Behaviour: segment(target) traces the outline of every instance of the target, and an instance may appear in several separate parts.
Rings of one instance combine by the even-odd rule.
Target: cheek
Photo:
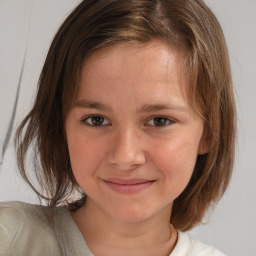
[[[89,176],[92,176],[100,162],[102,155],[103,148],[99,146],[99,144],[94,139],[93,141],[88,138],[83,137],[78,135],[74,136],[73,136],[68,139],[68,145],[71,165],[73,173],[78,183],[79,183],[79,180],[84,180],[88,179]]]
[[[193,166],[197,157],[197,151],[198,145],[197,141],[189,139],[183,138],[178,138],[180,137],[173,139],[166,139],[162,141],[155,141],[152,145],[152,150],[150,155],[154,157],[155,161],[159,163],[166,164],[169,166]]]
[[[169,188],[171,185],[173,190],[178,190],[174,193],[178,194],[182,192],[181,190],[185,189],[185,188],[189,181],[193,172],[197,157],[197,143],[193,140],[189,139],[183,138],[172,139],[154,143],[152,151],[150,155],[154,164],[164,177],[165,182],[168,183],[166,187]]]

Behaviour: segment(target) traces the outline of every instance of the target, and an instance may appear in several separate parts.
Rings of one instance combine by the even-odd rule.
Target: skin
[[[180,195],[187,185],[191,177],[198,154],[205,154],[207,150],[204,131],[204,123],[201,117],[192,111],[182,88],[186,88],[187,84],[183,65],[184,59],[183,54],[158,41],[152,41],[146,44],[130,44],[126,43],[103,48],[91,55],[84,65],[82,71],[80,89],[77,98],[66,119],[66,131],[72,169],[75,177],[82,190],[88,195],[86,204],[71,215],[81,231],[89,247],[95,255],[168,255],[173,249],[177,240],[177,233],[170,224],[170,220],[173,201]]]

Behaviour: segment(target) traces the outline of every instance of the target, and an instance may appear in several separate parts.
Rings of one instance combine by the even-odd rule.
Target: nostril
[[[131,171],[139,167],[141,165],[139,164],[132,164],[120,162],[116,163],[118,162],[112,162],[112,165],[117,169],[123,171]]]
[[[121,170],[132,170],[145,163],[146,159],[145,158],[145,153],[143,149],[143,144],[139,143],[138,136],[136,136],[136,131],[133,130],[135,129],[130,129],[123,130],[114,138],[112,146],[109,152],[109,161],[112,165]]]

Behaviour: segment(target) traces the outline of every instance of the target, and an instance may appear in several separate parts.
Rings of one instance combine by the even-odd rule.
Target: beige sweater
[[[67,209],[63,207],[52,208],[44,206],[34,205],[17,202],[9,202],[7,203],[0,203],[0,255],[3,256],[15,256],[19,255],[34,256],[62,256],[66,255],[71,256],[93,256],[86,244],[83,237]]]
[[[80,231],[73,220],[68,210],[64,207],[51,208],[49,207],[29,204],[18,202],[8,202],[4,203],[0,203],[0,256],[85,256],[94,256],[86,244]],[[170,256],[226,256],[212,247],[204,244],[190,237],[186,233],[178,232],[178,241],[173,251]]]

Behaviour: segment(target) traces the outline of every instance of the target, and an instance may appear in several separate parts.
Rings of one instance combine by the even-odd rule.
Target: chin
[[[119,207],[119,209],[113,212],[112,212],[111,216],[115,219],[121,222],[125,222],[134,223],[142,222],[150,218],[152,216],[150,215],[148,209],[146,212],[145,209],[134,209],[128,208],[120,209]]]

